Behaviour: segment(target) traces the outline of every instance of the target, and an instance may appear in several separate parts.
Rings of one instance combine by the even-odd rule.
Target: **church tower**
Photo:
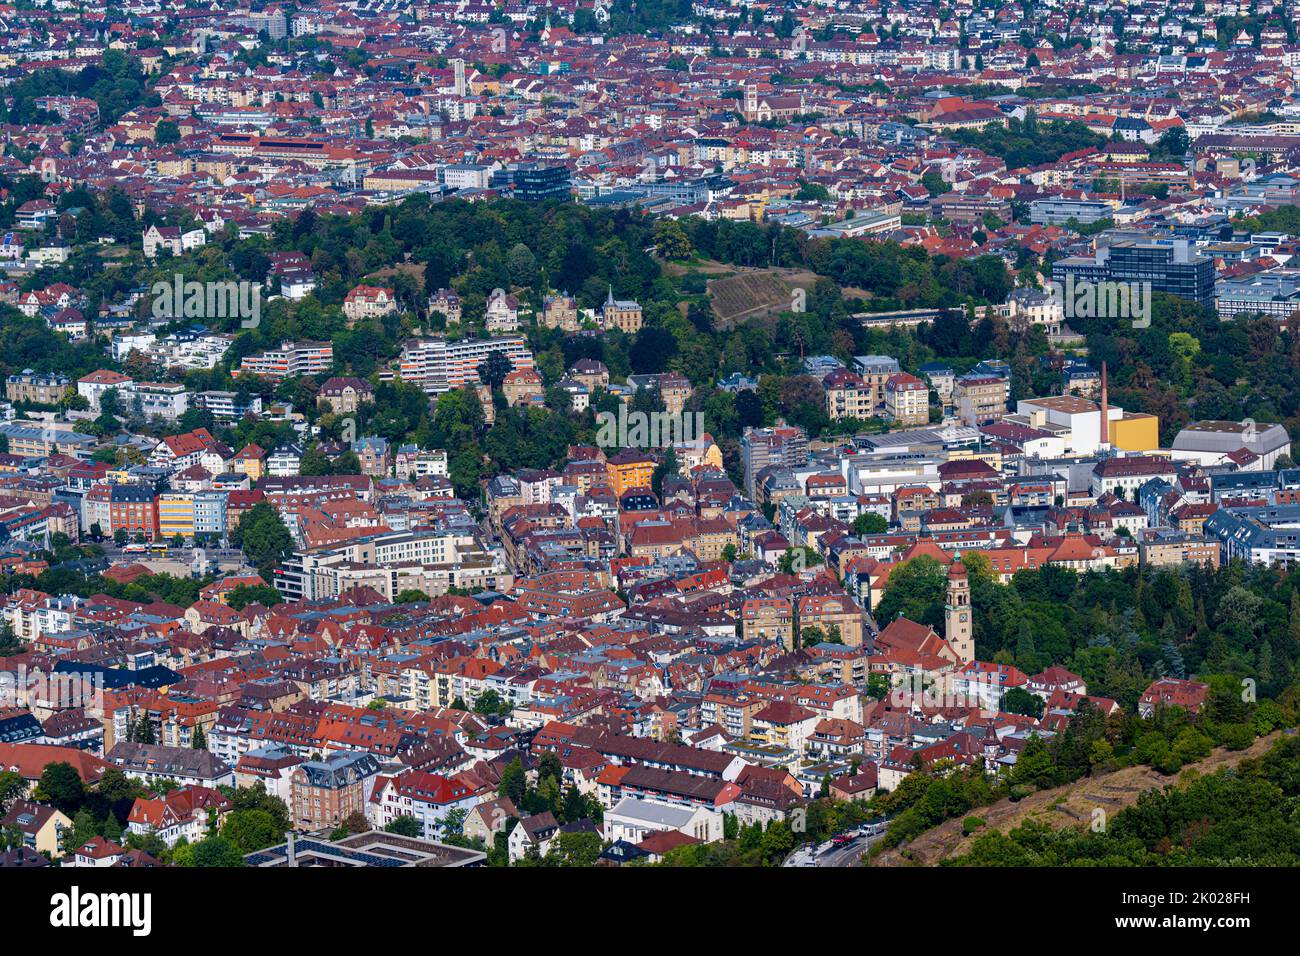
[[[957,654],[962,664],[971,662],[974,658],[973,624],[968,573],[961,561],[957,560],[951,565],[948,574],[945,610],[945,639]]]

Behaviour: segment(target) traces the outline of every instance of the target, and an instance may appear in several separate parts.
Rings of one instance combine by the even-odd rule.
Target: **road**
[[[867,836],[855,835],[853,840],[848,843],[837,846],[830,842],[802,847],[794,852],[782,865],[786,867],[851,867],[859,865],[861,857],[870,847],[884,837],[883,831]]]

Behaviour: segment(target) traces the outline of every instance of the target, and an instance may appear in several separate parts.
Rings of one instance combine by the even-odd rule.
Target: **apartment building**
[[[884,394],[885,415],[888,419],[903,425],[926,425],[929,420],[929,388],[921,379],[906,373],[899,373],[890,377],[885,383]]]
[[[827,637],[838,631],[842,643],[851,647],[861,646],[863,638],[863,612],[849,597],[830,595],[806,595],[799,599],[797,608],[798,626],[801,632],[803,628],[810,627],[819,628]]]
[[[189,408],[189,395],[184,385],[179,383],[140,382],[135,385],[131,397],[131,405],[138,399],[140,412],[147,418],[159,417],[169,420],[178,420]]]
[[[109,514],[110,526],[106,530],[110,535],[122,530],[132,537],[141,536],[150,540],[157,538],[159,532],[157,500],[153,488],[144,485],[116,484],[109,487]]]
[[[1103,459],[1094,466],[1091,477],[1090,490],[1095,497],[1108,492],[1136,500],[1138,489],[1152,478],[1161,478],[1171,482],[1177,478],[1177,469],[1170,459],[1157,456],[1131,456],[1127,457]]]
[[[12,402],[26,402],[50,405],[58,404],[72,388],[71,380],[67,376],[57,373],[44,373],[25,368],[21,373],[8,376],[6,380],[6,398]]]
[[[557,328],[567,332],[577,332],[580,327],[580,317],[576,301],[572,296],[566,295],[544,297],[540,321],[541,326],[548,328]]]
[[[649,488],[657,462],[652,455],[633,449],[627,449],[607,458],[606,466],[611,486],[617,496],[621,496],[632,488]]]
[[[400,360],[399,373],[403,380],[416,384],[431,393],[442,392],[479,382],[477,368],[494,352],[501,352],[508,358],[515,370],[533,368],[533,356],[522,336],[505,336],[482,339],[468,339],[453,342],[439,337],[407,341],[404,346]]]
[[[333,362],[333,348],[331,342],[285,342],[279,348],[244,357],[239,368],[239,373],[271,378],[283,378],[318,374],[328,371]]]
[[[358,285],[348,292],[344,300],[342,308],[351,325],[363,319],[380,317],[396,311],[397,305],[393,290],[389,288]]]
[[[186,538],[193,538],[195,526],[194,503],[194,495],[189,493],[170,492],[159,495],[157,505],[158,513],[159,533],[162,538],[169,539],[177,535]]]
[[[962,424],[972,426],[1000,420],[1007,413],[1008,380],[999,376],[987,375],[968,375],[957,378],[953,390],[953,405]]]
[[[411,480],[433,476],[447,477],[448,473],[448,459],[446,451],[441,449],[429,450],[421,449],[413,445],[405,445],[398,448],[395,458],[395,477]]]
[[[808,444],[807,435],[801,427],[779,424],[770,428],[747,428],[741,439],[741,454],[744,471],[745,492],[752,498],[755,493],[755,477],[763,468],[773,464],[794,467],[802,464],[807,460]]]
[[[486,550],[473,534],[463,531],[426,531],[386,533],[353,540],[339,545],[297,552],[277,573],[275,583],[288,600],[332,597],[353,586],[369,586],[391,598],[411,586],[431,595],[445,593],[449,586],[500,589],[513,585],[513,576],[501,556]]]
[[[321,761],[307,761],[295,767],[290,776],[290,794],[291,822],[295,829],[309,831],[335,828],[352,813],[365,813],[370,793],[381,768],[377,759],[372,753],[335,753]]]
[[[784,597],[771,599],[753,599],[745,601],[742,607],[742,622],[743,636],[746,641],[779,642],[788,648],[794,647],[794,619],[792,602]]]
[[[318,407],[328,402],[334,414],[348,414],[356,412],[359,405],[363,402],[372,400],[375,392],[368,382],[355,377],[332,377],[322,384],[317,394]]]
[[[120,372],[101,369],[82,377],[77,384],[77,392],[87,399],[91,410],[98,413],[102,396],[110,390],[115,390],[120,394],[132,390],[134,383],[130,377]]]
[[[636,391],[646,389],[659,392],[667,413],[674,415],[681,415],[693,392],[693,387],[688,377],[676,372],[666,372],[638,375],[628,375],[627,384]]]
[[[874,417],[876,413],[875,390],[862,380],[861,376],[846,369],[838,369],[825,376],[823,383],[825,394],[826,412],[831,419],[837,421],[851,418],[861,420]]]
[[[859,375],[865,388],[869,390],[872,409],[883,409],[885,385],[889,378],[902,371],[899,361],[891,356],[881,355],[863,355],[854,357],[852,370]]]
[[[218,420],[238,420],[249,414],[259,415],[263,407],[261,396],[250,396],[242,400],[238,393],[233,391],[212,390],[196,393],[193,397],[195,407],[206,409]]]
[[[94,436],[76,432],[66,427],[27,422],[15,422],[0,426],[0,433],[8,439],[10,454],[22,457],[45,457],[57,453],[84,459],[89,458],[98,442]]]

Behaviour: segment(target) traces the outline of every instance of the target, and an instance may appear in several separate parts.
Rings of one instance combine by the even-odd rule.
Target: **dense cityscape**
[[[1268,867],[1300,864],[1300,385],[1300,40],[1294,1],[729,0],[26,2],[0,8],[0,718],[0,867],[43,869],[517,868]],[[75,886],[51,924],[80,925]]]

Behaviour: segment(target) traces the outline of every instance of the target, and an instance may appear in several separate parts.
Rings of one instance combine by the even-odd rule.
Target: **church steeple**
[[[957,560],[949,567],[945,608],[945,629],[944,638],[957,654],[962,664],[974,661],[973,623],[968,573],[961,561]]]

